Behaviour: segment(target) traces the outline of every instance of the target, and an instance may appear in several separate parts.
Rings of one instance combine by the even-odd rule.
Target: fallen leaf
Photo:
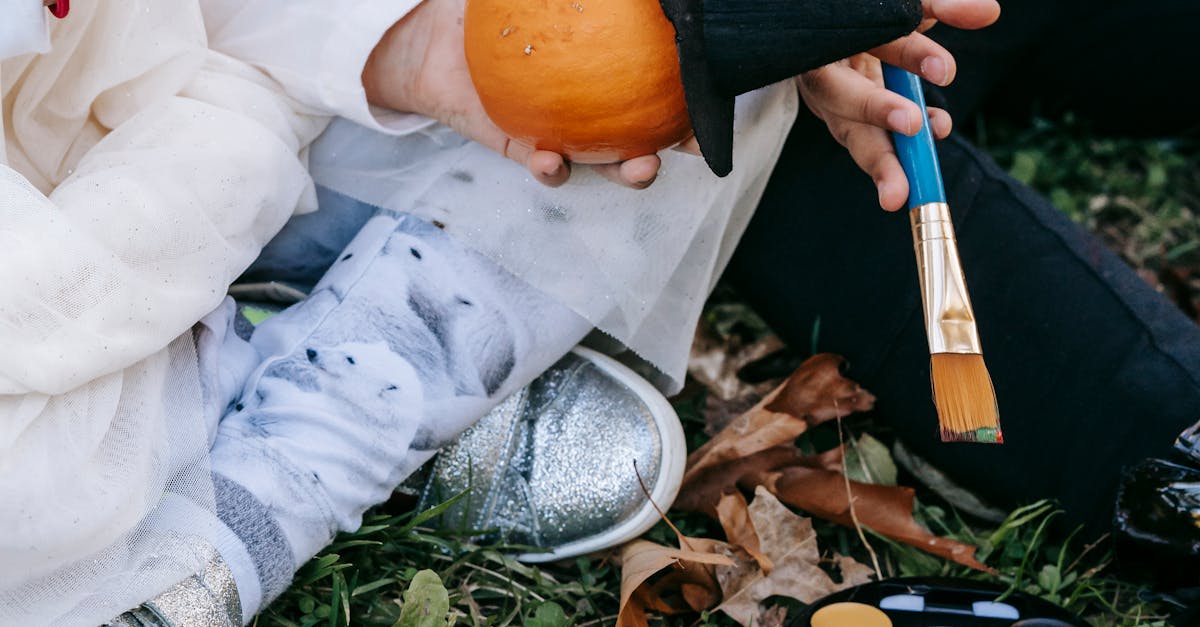
[[[553,602],[544,602],[536,608],[533,615],[525,623],[525,627],[567,627],[573,623],[567,616],[561,606]]]
[[[621,547],[617,559],[622,568],[620,608],[616,624],[620,627],[640,627],[648,624],[645,612],[648,607],[661,611],[657,597],[649,595],[649,590],[643,588],[643,584],[653,575],[670,566],[697,568],[701,565],[728,565],[733,562],[725,555],[668,547],[644,540],[635,540]],[[696,538],[693,546],[710,546]]]
[[[864,411],[873,407],[875,398],[856,383],[841,376],[840,369],[845,359],[831,354],[818,354],[808,359],[788,378],[754,407],[737,418],[689,456],[683,483],[685,487],[706,469],[781,445],[789,444],[810,426],[858,411]]]
[[[647,616],[647,608],[649,603],[643,598],[644,592],[640,587],[631,593],[629,598],[624,598],[622,601],[616,623],[616,627],[649,627],[649,622]]]
[[[789,446],[792,441],[807,429],[807,425],[803,420],[787,414],[767,411],[761,404],[742,415],[689,456],[680,493],[688,491],[694,485],[701,483],[700,478],[714,470],[721,471],[739,463],[744,463],[755,455],[784,445]]]
[[[738,490],[734,489],[723,494],[716,508],[717,517],[726,535],[727,541],[731,544],[747,552],[755,561],[764,574],[769,574],[772,569],[772,561],[762,552],[758,535],[750,516],[748,504],[743,494]]]
[[[736,489],[744,476],[760,476],[766,472],[796,464],[801,462],[801,454],[795,447],[790,445],[778,446],[757,452],[741,458],[735,458],[720,464],[703,469],[686,478],[671,509],[679,511],[695,511],[704,513],[716,518],[717,514],[716,507],[723,495]]]
[[[866,411],[874,407],[875,397],[856,382],[842,376],[845,359],[839,355],[823,353],[809,358],[783,383],[777,396],[770,401],[770,409],[801,417],[812,426],[856,412]]]
[[[716,606],[721,601],[721,591],[713,565],[703,564],[698,567],[683,569],[675,569],[656,581],[651,590],[661,598],[668,596],[670,591],[677,590],[686,606],[697,612],[706,610]],[[734,548],[722,541],[704,538],[687,537],[688,549],[732,558]]]
[[[719,519],[716,507],[725,494],[732,491],[739,485],[751,491],[757,483],[745,477],[760,477],[770,471],[795,465],[839,471],[843,468],[842,449],[837,448],[815,455],[806,455],[790,444],[761,451],[741,459],[735,459],[718,466],[711,467],[695,474],[689,482],[684,484],[671,509],[679,511],[694,511],[704,513]]]
[[[863,433],[856,439],[850,440],[848,449],[845,454],[844,469],[845,474],[852,480],[867,483],[895,486],[898,482],[898,469],[887,446],[869,434]]]
[[[739,416],[755,406],[773,389],[778,385],[779,381],[768,381],[755,387],[744,394],[734,399],[724,400],[710,394],[705,396],[703,405],[700,409],[700,413],[704,420],[704,433],[710,437],[719,432]]]
[[[987,572],[993,571],[974,558],[977,547],[930,533],[913,518],[914,492],[911,488],[860,483],[851,481],[850,485],[859,524],[872,531],[958,563]],[[850,514],[850,500],[845,487],[845,478],[837,471],[799,466],[792,466],[758,475],[742,477],[745,483],[764,487],[784,502],[799,508],[812,515],[853,528],[854,522]]]
[[[704,329],[697,330],[697,339],[693,345],[688,367],[691,378],[707,390],[701,412],[704,419],[704,433],[711,437],[754,406],[785,379],[780,376],[752,383],[742,379],[742,372],[745,367],[780,350],[782,343],[777,336],[770,335],[748,346],[738,347],[724,344],[717,338],[706,342],[700,336]]]
[[[786,623],[788,613],[787,608],[777,605],[769,608],[761,612],[759,621],[755,623],[755,627],[783,627]]]
[[[449,600],[448,593],[438,575],[433,570],[425,569],[416,573],[403,595],[404,600],[400,615],[393,627],[445,627],[449,622]]]
[[[682,610],[683,607],[666,600],[677,592],[685,606],[695,612],[701,612],[715,607],[721,601],[721,591],[712,566],[671,571],[655,581],[649,591],[671,609],[662,613],[675,613]],[[727,554],[724,550],[720,554]]]
[[[793,513],[770,492],[760,485],[749,507],[749,516],[757,532],[764,552],[774,565],[770,574],[763,572],[749,556],[732,566],[717,566],[716,571],[726,598],[717,608],[742,625],[761,625],[767,619],[759,603],[774,594],[790,597],[809,604],[848,585],[836,582],[819,566],[820,554],[811,520]]]
[[[834,558],[840,573],[840,584],[843,589],[860,585],[867,583],[873,580],[876,575],[875,570],[871,567],[856,560],[851,557],[835,553]]]
[[[689,582],[683,582],[679,584],[680,592],[687,604],[695,611],[703,611],[709,609],[717,604],[720,600],[719,589],[715,590],[707,585],[700,585]]]
[[[837,447],[815,455],[801,455],[797,450],[797,457],[795,465],[799,465],[812,468],[818,468],[840,472],[844,472],[845,460],[845,453],[843,448]]]
[[[792,443],[808,426],[873,407],[874,396],[839,373],[844,360],[837,355],[821,354],[808,360],[752,410],[741,416],[689,457],[687,472],[674,508],[681,511],[698,511],[719,518],[717,507],[724,495],[737,487],[747,491],[763,485],[778,498],[814,516],[853,527],[846,485],[844,451],[841,447],[816,455],[802,455]],[[913,519],[913,492],[911,488],[850,481],[857,518],[863,527],[955,562],[986,571],[991,571],[974,557],[976,547],[932,534]],[[851,461],[863,477],[890,484],[895,468],[885,448],[874,439],[860,438]]]
[[[726,401],[742,398],[761,388],[761,384],[751,384],[743,381],[736,375],[743,367],[783,348],[783,342],[775,335],[766,336],[746,345],[731,339],[721,338],[706,324],[699,324],[691,346],[687,369],[690,376],[705,387],[714,397]]]

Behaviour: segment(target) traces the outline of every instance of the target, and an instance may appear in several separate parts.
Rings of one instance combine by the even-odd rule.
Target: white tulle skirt
[[[647,190],[629,190],[613,184],[587,168],[575,166],[569,183],[553,190],[533,181],[522,167],[438,124],[411,135],[389,136],[343,120],[335,121],[310,150],[310,169],[317,184],[380,207],[412,213],[438,225],[527,282],[565,304],[654,366],[663,376],[658,385],[670,394],[683,386],[687,355],[700,311],[759,200],[798,109],[798,94],[789,80],[742,96],[737,100],[733,172],[725,178],[715,177],[700,158],[666,150],[658,180]]]
[[[206,560],[170,519],[171,501],[216,516],[208,454],[218,415],[204,407],[204,356],[197,351],[192,326],[221,302],[225,289],[291,215],[310,182],[297,154],[324,122],[301,116],[260,71],[209,51],[197,0],[109,0],[76,3],[69,18],[51,24],[51,51],[9,58],[0,63],[0,428],[0,625],[92,627],[150,598],[203,566]],[[10,7],[0,1],[0,21]]]

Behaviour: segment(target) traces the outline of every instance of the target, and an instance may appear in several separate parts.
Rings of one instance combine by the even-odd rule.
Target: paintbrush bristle
[[[936,353],[931,356],[931,376],[934,400],[937,411],[942,441],[961,441],[995,443],[1003,443],[1003,437],[999,422],[995,395],[991,380],[982,356],[978,354]]]

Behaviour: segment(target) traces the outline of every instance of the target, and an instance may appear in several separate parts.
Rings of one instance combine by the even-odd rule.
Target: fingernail
[[[894,131],[902,133],[906,135],[911,135],[910,127],[911,127],[909,116],[907,109],[895,109],[887,115],[887,121],[890,128]]]
[[[635,186],[640,189],[643,189],[649,186],[655,181],[657,177],[657,173],[646,179],[635,182]]]
[[[558,165],[553,168],[549,170],[544,170],[543,175],[547,177],[554,177],[558,175],[561,171],[561,165]]]
[[[933,55],[922,60],[920,67],[923,76],[928,80],[938,85],[945,86],[948,82],[948,65],[940,58]]]

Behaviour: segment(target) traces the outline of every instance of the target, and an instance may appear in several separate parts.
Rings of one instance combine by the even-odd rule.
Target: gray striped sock
[[[256,567],[263,592],[263,599],[255,603],[248,599],[242,599],[243,605],[263,607],[280,595],[290,585],[294,572],[294,560],[292,547],[283,532],[266,507],[256,497],[240,484],[220,474],[214,472],[212,476],[216,494],[217,514],[220,520],[242,540]]]

